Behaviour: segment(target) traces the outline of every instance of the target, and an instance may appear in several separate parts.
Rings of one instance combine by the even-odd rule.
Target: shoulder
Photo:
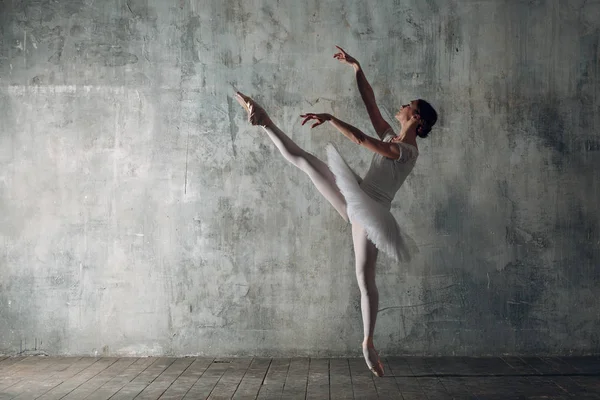
[[[396,146],[397,145],[400,153],[399,157],[395,160],[401,163],[405,163],[416,160],[419,154],[417,147],[411,144],[399,141],[392,141]]]
[[[392,140],[396,135],[394,131],[391,127],[390,127],[383,132],[382,131],[381,137],[382,135],[382,140],[387,142]]]

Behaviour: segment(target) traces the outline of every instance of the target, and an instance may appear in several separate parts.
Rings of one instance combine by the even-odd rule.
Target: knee
[[[306,171],[308,167],[308,163],[306,159],[300,154],[299,154],[292,152],[288,151],[283,154],[286,160],[288,161],[295,166],[303,171]]]
[[[291,154],[290,157],[291,161],[294,165],[300,169],[305,172],[307,172],[309,164],[307,160],[302,156],[297,154]]]
[[[357,273],[357,280],[359,288],[362,294],[368,295],[371,294],[378,294],[375,278],[366,274]]]

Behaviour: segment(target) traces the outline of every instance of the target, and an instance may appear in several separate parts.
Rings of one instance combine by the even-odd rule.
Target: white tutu
[[[330,143],[326,147],[329,167],[335,176],[337,185],[345,198],[347,205],[347,212],[351,223],[357,222],[365,229],[368,239],[372,241],[379,250],[384,252],[399,261],[405,262],[410,261],[412,254],[418,252],[415,242],[403,232],[388,207],[371,198],[360,186],[357,180],[357,174],[350,168],[334,146]]]

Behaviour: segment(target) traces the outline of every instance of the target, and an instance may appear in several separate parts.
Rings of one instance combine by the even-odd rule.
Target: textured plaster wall
[[[362,333],[350,229],[301,172],[285,162],[261,130],[249,126],[232,96],[233,86],[256,97],[298,144],[324,159],[326,143],[332,140],[356,170],[365,173],[371,156],[326,125],[314,130],[299,125],[302,112],[330,112],[373,135],[350,68],[331,58],[338,43],[362,62],[385,117],[391,122],[398,106],[418,96],[433,102],[441,117],[431,137],[419,142],[421,154],[414,171],[396,197],[391,210],[420,246],[420,254],[408,265],[398,265],[381,253],[378,265],[380,310],[375,340],[381,354],[439,354],[448,355],[597,353],[600,349],[600,112],[599,79],[600,3],[596,1],[377,1],[322,1],[0,0],[0,353],[140,355],[358,355]]]

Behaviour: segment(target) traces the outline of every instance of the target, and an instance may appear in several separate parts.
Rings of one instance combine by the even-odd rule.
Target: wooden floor
[[[361,359],[324,359],[304,358],[282,359],[256,358],[136,358],[44,357],[40,356],[20,357],[0,357],[0,399],[219,399],[489,399],[600,399],[600,357],[544,358],[531,357],[477,358],[453,357],[433,358],[411,357],[389,357],[383,360],[387,375],[382,378],[374,377]]]

